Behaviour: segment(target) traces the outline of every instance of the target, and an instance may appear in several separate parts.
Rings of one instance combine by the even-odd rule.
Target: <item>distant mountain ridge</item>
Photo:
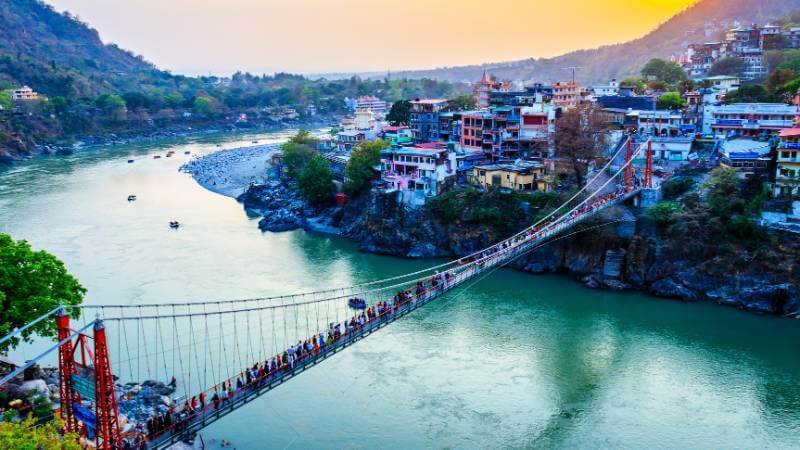
[[[739,19],[742,24],[762,23],[777,19],[786,14],[800,9],[800,0],[701,0],[692,6],[677,14],[645,36],[625,43],[572,52],[552,58],[530,59],[500,63],[408,71],[393,72],[392,77],[429,78],[450,81],[477,81],[485,70],[501,79],[550,81],[565,80],[570,76],[564,67],[579,66],[576,77],[581,83],[600,83],[616,78],[637,74],[640,68],[652,57],[666,58],[682,49],[685,44],[710,40],[702,32],[708,22],[732,22]],[[384,77],[385,73],[362,74],[369,77]]]

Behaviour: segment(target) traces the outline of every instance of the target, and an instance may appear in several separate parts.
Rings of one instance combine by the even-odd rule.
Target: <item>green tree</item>
[[[680,93],[676,92],[669,92],[660,96],[658,102],[658,108],[668,110],[676,110],[684,108],[688,103],[681,97]]]
[[[733,91],[726,94],[725,99],[725,103],[749,103],[770,102],[774,100],[773,96],[769,94],[763,86],[758,84],[753,84],[751,85],[744,85]]]
[[[10,110],[12,107],[12,102],[10,96],[4,92],[0,91],[0,109],[6,110]]]
[[[315,207],[321,207],[330,203],[336,190],[333,180],[333,173],[327,160],[321,155],[317,154],[307,164],[300,174],[298,181],[298,185],[304,199],[310,204]]]
[[[207,96],[198,96],[195,100],[193,105],[193,109],[195,113],[202,115],[209,116],[209,117],[215,115],[217,111],[217,101],[213,97]]]
[[[473,110],[477,107],[476,99],[471,95],[460,95],[456,97],[448,100],[448,109],[452,111],[466,111]]]
[[[286,173],[290,178],[297,179],[306,166],[313,158],[319,154],[317,147],[318,140],[311,135],[307,130],[301,130],[287,142],[282,145],[282,157],[283,163],[286,169]]]
[[[101,94],[95,101],[95,105],[102,110],[107,114],[111,114],[112,113],[126,109],[126,103],[124,99],[118,95],[114,94]]]
[[[644,66],[641,72],[642,76],[647,79],[661,81],[669,85],[674,86],[679,82],[687,79],[688,78],[685,71],[678,64],[661,59],[653,58]]]
[[[620,82],[620,86],[627,88],[632,88],[635,94],[640,95],[644,94],[646,90],[646,86],[645,81],[638,77],[627,77]]]
[[[0,448],[8,450],[78,450],[82,448],[78,441],[77,435],[70,434],[62,436],[59,431],[62,426],[61,421],[51,421],[38,426],[33,418],[18,423],[7,421],[0,422]]]
[[[778,64],[778,69],[790,70],[796,74],[800,74],[800,56],[783,61],[779,66]]]
[[[347,178],[346,187],[347,192],[352,195],[356,195],[369,188],[371,179],[374,172],[374,167],[380,164],[380,154],[381,150],[388,148],[389,144],[385,141],[381,140],[370,141],[364,142],[352,151],[345,169],[345,174]]]
[[[26,241],[14,241],[7,234],[0,234],[0,314],[0,335],[6,335],[14,329],[26,324],[60,305],[69,306],[80,304],[86,291],[67,271],[63,263],[54,256],[44,251],[34,251]],[[41,322],[22,333],[23,338],[27,339],[34,334],[46,337],[55,336],[56,332],[54,321],[50,320]],[[9,343],[14,346],[20,341],[13,339]]]
[[[410,120],[411,102],[404,100],[399,100],[393,104],[386,118],[390,123],[392,125],[396,126],[408,124]]]
[[[647,214],[658,226],[666,226],[674,222],[676,218],[676,214],[682,210],[682,206],[678,202],[662,201],[648,208]]]
[[[791,81],[796,78],[795,72],[790,69],[783,69],[779,68],[770,73],[765,83],[765,87],[767,91],[774,94],[778,90],[785,85]]]
[[[729,57],[725,58],[722,58],[713,63],[708,72],[708,76],[716,76],[723,75],[740,77],[746,68],[746,65],[743,59],[736,57]]]

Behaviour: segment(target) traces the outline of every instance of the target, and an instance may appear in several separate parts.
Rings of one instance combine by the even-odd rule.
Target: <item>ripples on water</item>
[[[209,428],[202,434],[212,448],[224,437],[237,448],[528,448],[729,448],[787,448],[800,446],[800,321],[754,316],[722,307],[654,299],[639,294],[592,291],[560,276],[529,276],[505,269],[466,291],[455,292],[364,341]],[[301,232],[263,235],[237,202],[205,191],[176,169],[186,160],[183,150],[198,154],[251,142],[285,139],[285,134],[126,146],[30,161],[0,172],[0,230],[57,254],[89,290],[87,303],[130,304],[278,294],[353,283],[420,269],[431,262],[405,260],[361,253],[347,240]],[[137,371],[124,355],[115,355],[118,373]],[[165,154],[167,146],[177,150],[173,158],[152,159],[152,154]],[[176,232],[166,226],[173,217],[186,225]],[[139,200],[130,204],[124,199],[133,192]]]

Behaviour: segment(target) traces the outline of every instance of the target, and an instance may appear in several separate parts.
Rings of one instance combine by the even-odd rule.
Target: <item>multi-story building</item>
[[[655,110],[632,110],[627,113],[625,119],[625,124],[636,124],[636,129],[639,134],[646,134],[665,137],[676,137],[688,133],[692,133],[696,131],[696,125],[693,117],[681,111]]]
[[[575,82],[559,82],[553,85],[553,99],[552,101],[554,105],[567,109],[575,108],[579,105],[581,97],[581,92],[580,85]]]
[[[772,159],[771,152],[772,148],[769,142],[763,142],[745,138],[738,138],[725,140],[721,147],[722,158],[719,163],[723,166],[735,169],[744,178],[748,178],[757,175],[766,174],[769,170]]]
[[[461,134],[461,123],[462,113],[458,112],[443,112],[439,114],[439,141],[446,142],[460,142]]]
[[[29,87],[25,85],[19,88],[13,90],[12,95],[13,100],[21,101],[30,100],[35,100],[39,98],[39,95]]]
[[[703,119],[703,134],[712,134],[720,136],[754,136],[777,135],[781,130],[793,127],[795,119],[800,115],[799,106],[776,103],[737,103],[726,105],[708,105],[704,108]]]
[[[522,160],[514,163],[500,164],[480,165],[473,167],[470,182],[475,185],[486,189],[493,187],[515,191],[538,191],[547,192],[551,188],[548,181],[546,165],[540,162]]]
[[[426,199],[440,194],[455,180],[457,164],[455,152],[448,149],[445,143],[428,143],[409,147],[392,148],[381,151],[381,180],[383,184],[382,191],[387,192],[400,192],[400,199],[404,204],[421,205],[425,203]]]
[[[536,106],[520,108],[519,148],[520,154],[539,157],[546,157],[550,155],[551,139],[555,131],[556,113],[556,108],[550,104],[537,104]]]
[[[779,136],[780,140],[777,151],[775,181],[773,185],[773,194],[777,197],[800,199],[800,128],[788,128],[781,131]]]
[[[607,85],[596,85],[589,88],[592,93],[595,97],[608,96],[615,96],[619,94],[619,84],[616,79],[612,79]]]
[[[531,106],[538,104],[551,102],[553,98],[553,87],[539,83],[535,83],[527,86],[522,91],[502,90],[495,90],[490,93],[490,104],[493,106],[510,106],[514,107]]]
[[[493,159],[500,159],[515,158],[519,156],[520,144],[519,138],[520,124],[520,117],[512,107],[495,107],[490,110],[472,111],[462,113],[461,126],[461,136],[460,143],[462,148],[472,150],[482,150]]]
[[[388,111],[387,103],[379,98],[372,96],[363,96],[356,98],[354,104],[354,108],[356,111],[360,109],[367,109],[371,110],[374,115],[381,117],[385,117]]]
[[[337,133],[335,142],[338,150],[342,152],[347,152],[351,151],[353,147],[366,140],[365,132],[357,130],[350,130],[348,131],[344,131]]]
[[[438,140],[439,136],[439,114],[446,111],[448,106],[448,101],[445,99],[418,99],[411,102],[410,121],[410,126],[414,137],[414,141],[418,143],[431,142]]]

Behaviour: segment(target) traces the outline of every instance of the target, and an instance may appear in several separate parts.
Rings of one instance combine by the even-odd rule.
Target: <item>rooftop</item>
[[[781,130],[779,137],[787,137],[800,136],[800,128],[788,128]]]

